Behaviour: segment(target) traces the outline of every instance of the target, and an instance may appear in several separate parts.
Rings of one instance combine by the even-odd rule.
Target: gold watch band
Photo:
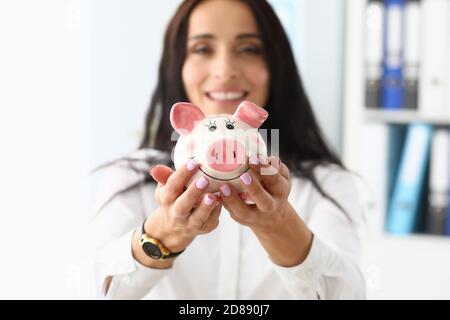
[[[179,255],[185,251],[176,252],[172,252],[163,245],[162,242],[156,239],[145,233],[145,228],[144,228],[146,220],[144,220],[141,230],[140,240],[140,244],[146,254],[153,259],[162,260],[175,257]]]

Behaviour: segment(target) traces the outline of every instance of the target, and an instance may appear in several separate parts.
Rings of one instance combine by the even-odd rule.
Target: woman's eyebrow
[[[212,34],[200,34],[192,36],[187,40],[191,40],[206,39],[213,39],[216,37]]]
[[[236,39],[241,39],[254,38],[261,39],[261,36],[257,33],[241,33],[236,36]],[[187,40],[209,39],[213,39],[217,38],[212,34],[208,34],[206,33],[204,34],[200,34],[192,36]]]
[[[261,36],[257,33],[244,33],[237,35],[236,38],[239,39],[254,38],[261,39]]]

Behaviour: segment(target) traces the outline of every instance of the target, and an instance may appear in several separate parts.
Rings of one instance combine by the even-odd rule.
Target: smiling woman
[[[360,228],[363,223],[363,206],[359,199],[354,176],[345,169],[336,155],[325,143],[300,79],[289,42],[279,20],[266,0],[187,0],[182,2],[167,28],[157,83],[145,121],[145,132],[139,147],[135,153],[106,165],[107,178],[100,188],[105,196],[101,198],[92,230],[98,232],[96,272],[99,295],[106,298],[195,299],[214,298],[243,299],[364,298],[364,281],[359,264],[361,252]],[[279,158],[272,154],[269,158],[246,154],[250,169],[239,177],[240,186],[256,202],[250,206],[244,203],[233,186],[228,183],[220,184],[220,195],[207,192],[210,181],[206,175],[186,184],[199,170],[200,164],[193,159],[174,170],[171,155],[175,144],[169,111],[176,102],[192,102],[190,118],[195,119],[210,115],[239,113],[239,106],[246,105],[252,116],[258,110],[269,116],[260,128],[279,130],[279,141],[267,140],[268,146],[279,142]],[[218,123],[210,122],[208,130],[216,131]],[[276,169],[271,175],[261,174],[267,168]],[[200,137],[195,143],[209,143]]]
[[[200,107],[205,114],[233,113],[239,103],[245,100],[249,100],[263,107],[267,102],[269,91],[269,71],[264,56],[264,47],[255,18],[250,9],[244,2],[222,1],[205,2],[193,12],[188,27],[187,55],[182,71],[182,78],[189,101]],[[233,15],[227,15],[223,12],[233,12]]]

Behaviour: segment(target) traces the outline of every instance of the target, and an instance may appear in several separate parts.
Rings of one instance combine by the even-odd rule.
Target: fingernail
[[[152,171],[155,166],[151,166],[149,169],[149,173],[152,177]]]
[[[199,178],[196,182],[196,187],[199,189],[203,189],[207,186],[209,182],[208,181],[206,178],[202,176],[202,177]]]
[[[263,155],[261,157],[260,155],[260,160],[262,164],[267,165],[269,163],[268,158],[267,156]]]
[[[193,171],[195,169],[198,164],[198,162],[194,159],[190,159],[187,164],[186,166],[189,171]]]
[[[240,176],[240,180],[246,185],[250,185],[252,181],[252,179],[251,175],[247,172],[245,173],[244,174]]]
[[[223,184],[225,185],[220,186],[220,190],[223,195],[225,196],[229,196],[231,194],[231,190],[229,186],[227,184]]]
[[[212,199],[207,195],[205,195],[204,199],[204,203],[209,206],[213,204],[214,203],[214,199]]]
[[[256,165],[259,164],[260,160],[258,158],[255,154],[251,154],[249,158],[250,164]]]

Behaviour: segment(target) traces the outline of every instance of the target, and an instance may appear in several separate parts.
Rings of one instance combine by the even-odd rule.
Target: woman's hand
[[[159,240],[172,252],[180,251],[186,248],[197,235],[211,232],[218,226],[221,207],[221,203],[220,198],[211,193],[204,193],[209,183],[206,177],[201,177],[191,183],[186,190],[185,186],[198,169],[199,165],[194,160],[190,160],[186,165],[173,172],[169,167],[160,165],[150,168],[150,174],[158,183],[155,193],[155,198],[159,206],[158,208],[145,223],[145,227],[146,233]],[[200,204],[198,199],[201,199]]]
[[[311,232],[288,201],[291,185],[288,167],[275,156],[268,159],[259,159],[252,155],[249,160],[251,170],[249,170],[240,177],[241,183],[244,189],[251,197],[255,203],[254,205],[246,205],[237,192],[226,184],[221,186],[223,204],[230,213],[231,217],[239,223],[250,227],[274,263],[286,267],[298,265],[305,260],[311,248],[313,236]],[[256,179],[258,176],[261,180]]]
[[[236,221],[253,229],[266,230],[277,227],[283,224],[286,217],[289,212],[289,207],[288,198],[291,186],[289,171],[286,165],[282,163],[278,157],[261,158],[251,155],[249,161],[250,169],[240,177],[241,183],[244,189],[256,204],[252,205],[245,204],[237,192],[229,184],[224,184],[220,188],[224,205]]]

